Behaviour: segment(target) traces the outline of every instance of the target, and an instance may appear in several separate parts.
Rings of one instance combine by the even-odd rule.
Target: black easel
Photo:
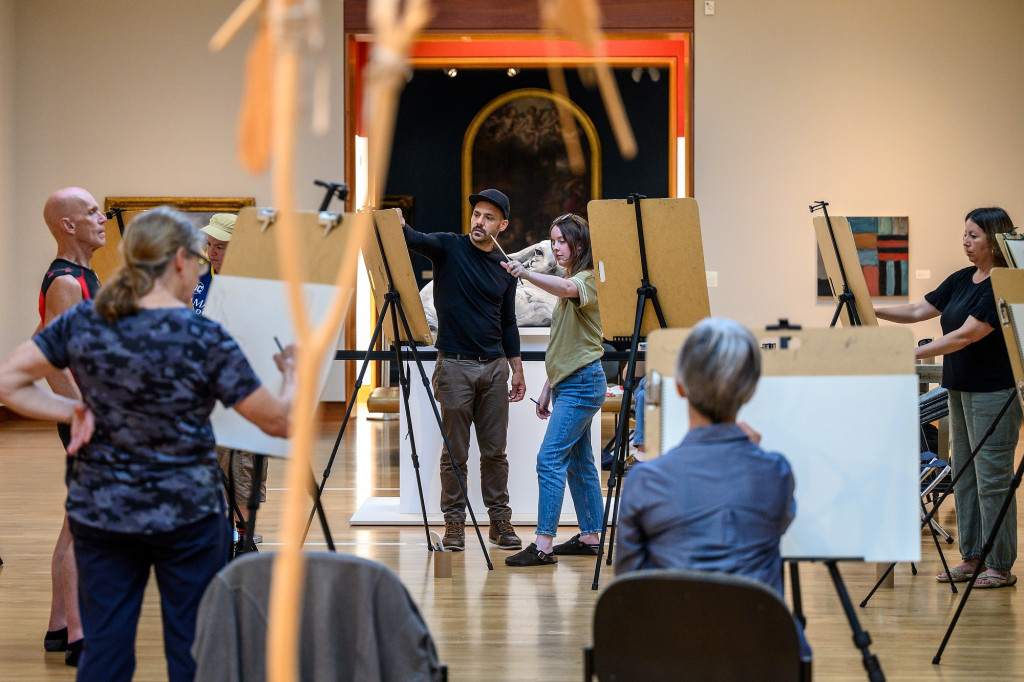
[[[336,198],[341,201],[345,201],[348,197],[349,191],[346,183],[330,183],[319,180],[314,180],[315,186],[325,187],[325,194],[318,209],[321,212],[326,211],[329,206],[332,199]]]
[[[849,286],[848,280],[827,209],[828,203],[824,201],[817,201],[808,207],[811,213],[821,210],[824,215],[842,278],[843,292],[837,296],[839,302],[829,327],[835,327],[845,304],[847,308],[848,319],[851,326],[860,326],[861,322],[855,303],[855,296]]]
[[[631,192],[626,203],[634,205],[641,266],[641,281],[637,291],[636,312],[633,331],[629,341],[630,347],[617,428],[615,450],[608,481],[608,491],[602,523],[602,528],[592,589],[598,589],[602,561],[611,514],[611,531],[607,561],[611,566],[613,555],[612,550],[619,506],[619,498],[628,442],[629,424],[629,415],[635,383],[634,373],[646,304],[650,300],[661,328],[667,327],[657,294],[657,288],[650,283],[641,210],[641,202],[646,196]]]
[[[428,551],[434,551],[425,504],[420,472],[419,458],[415,443],[414,430],[409,401],[410,395],[410,378],[402,364],[401,339],[397,322],[400,317],[407,339],[412,339],[413,335],[392,276],[390,266],[378,229],[374,224],[373,229],[384,266],[388,289],[384,296],[384,302],[353,388],[333,449],[326,466],[318,489],[321,493],[325,486],[345,431],[374,348],[390,309],[392,313],[394,348],[406,419],[408,425],[412,461],[415,473]],[[447,452],[479,541],[489,571],[494,569],[488,553],[463,480],[462,473],[454,459],[450,443],[445,429],[424,368],[415,343],[409,342],[409,347],[423,383]],[[312,521],[312,510],[306,524],[306,533]]]
[[[105,216],[108,220],[116,218],[120,234],[123,238],[125,227],[122,216],[123,208],[115,207],[105,213]]]
[[[1022,459],[1013,475],[1009,489],[990,533],[983,547],[978,564],[979,569],[984,566],[985,561],[993,546],[995,538],[1003,522],[1009,507],[1020,485],[1024,469],[1024,459]],[[980,572],[976,570],[968,583],[967,588],[960,602],[937,652],[932,661],[937,666],[941,661],[941,657],[975,584]],[[1011,397],[1011,401],[1017,399],[1016,391]],[[1003,411],[1009,407],[1009,401]],[[1002,411],[996,421],[1002,416]]]
[[[869,648],[871,641],[870,635],[860,625],[835,559],[823,560],[828,569],[837,594],[853,633],[853,641],[862,654],[862,662],[871,682],[884,682],[885,678],[876,655],[872,654]],[[806,618],[802,610],[802,598],[800,586],[798,561],[789,561],[794,615],[802,627],[806,627]],[[783,332],[800,330],[802,326],[790,324],[787,318],[781,318],[777,324],[767,326],[766,330]],[[781,350],[788,349],[790,337],[780,333],[778,348]],[[847,304],[851,312],[855,315],[854,299],[851,291]],[[860,327],[860,319],[850,323]],[[848,288],[845,284],[845,272],[844,276],[844,288]]]

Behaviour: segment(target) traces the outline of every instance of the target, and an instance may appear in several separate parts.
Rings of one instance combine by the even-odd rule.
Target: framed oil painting
[[[143,211],[163,205],[170,205],[184,212],[198,229],[205,226],[214,213],[235,213],[247,206],[255,206],[255,199],[251,197],[171,197],[155,196],[147,197],[107,196],[104,202],[104,211],[108,213],[119,208],[121,220],[126,227],[134,217]],[[93,267],[101,281],[106,281],[121,264],[122,260],[119,248],[121,240],[120,225],[116,216],[106,222],[106,245],[95,253],[92,260]]]
[[[596,129],[588,115],[577,105],[551,91],[537,88],[526,88],[505,93],[486,104],[473,119],[464,137],[462,153],[462,195],[466,196],[485,188],[497,188],[510,197],[511,214],[502,241],[503,247],[509,254],[549,239],[549,226],[555,217],[570,212],[586,217],[588,201],[600,198],[601,148]],[[581,133],[580,138],[586,169],[583,176],[574,175],[570,169],[558,114],[559,102],[569,108]],[[462,225],[468,226],[471,208],[465,204]]]

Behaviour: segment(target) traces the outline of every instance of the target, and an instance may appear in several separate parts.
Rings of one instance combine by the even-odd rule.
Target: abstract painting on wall
[[[871,297],[908,297],[909,267],[909,217],[847,217],[854,239],[859,260]],[[817,295],[824,298],[832,295],[820,253],[817,249]]]

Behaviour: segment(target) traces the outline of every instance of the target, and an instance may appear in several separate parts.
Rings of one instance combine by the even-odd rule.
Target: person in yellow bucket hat
[[[227,448],[218,445],[216,449],[219,463],[225,474],[234,485],[234,498],[242,520],[235,519],[238,536],[235,548],[236,553],[244,552],[247,546],[245,539],[245,524],[248,520],[249,513],[247,505],[252,489],[255,466],[255,454],[247,451]],[[211,216],[208,224],[201,229],[207,240],[206,258],[210,266],[209,271],[201,276],[192,297],[193,308],[197,314],[203,314],[206,300],[214,276],[220,272],[237,219],[236,214],[218,213]],[[260,480],[259,498],[262,503],[266,498],[266,483],[268,468],[268,460],[264,457]],[[254,534],[253,538],[254,544],[262,542],[262,535]]]

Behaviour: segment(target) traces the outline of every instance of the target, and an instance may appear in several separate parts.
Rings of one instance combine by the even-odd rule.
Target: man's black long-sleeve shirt
[[[417,232],[407,225],[403,229],[408,248],[432,260],[434,270],[434,301],[438,322],[438,334],[435,346],[440,351],[490,358],[520,357],[520,341],[515,311],[516,280],[501,267],[501,255],[495,249],[489,252],[479,249],[472,243],[469,235],[443,232],[427,234]]]

